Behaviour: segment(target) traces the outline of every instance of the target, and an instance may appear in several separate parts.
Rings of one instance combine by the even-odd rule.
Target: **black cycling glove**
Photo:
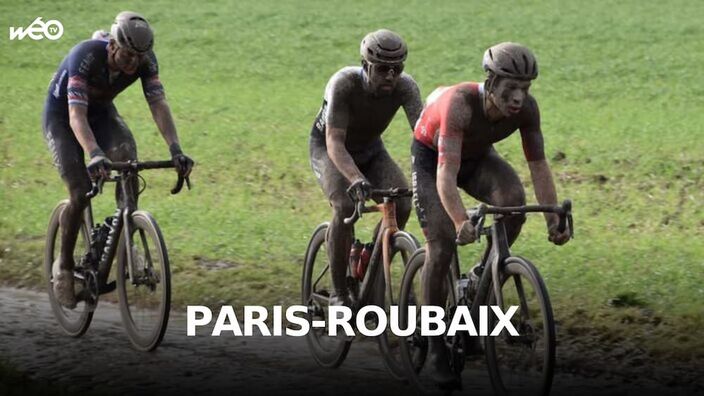
[[[91,179],[95,179],[98,177],[107,178],[109,174],[111,162],[104,152],[99,148],[97,148],[90,153],[90,160],[86,167],[89,175]]]
[[[172,143],[169,148],[172,158],[172,160],[179,175],[185,177],[189,176],[194,165],[194,161],[189,157],[183,153],[178,143]]]
[[[348,195],[354,200],[361,201],[365,201],[370,198],[372,187],[370,183],[365,179],[357,179],[347,190]]]

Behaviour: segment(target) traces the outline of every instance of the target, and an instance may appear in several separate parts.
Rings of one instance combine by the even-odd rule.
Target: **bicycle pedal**
[[[100,292],[101,296],[103,294],[109,293],[115,290],[116,288],[116,281],[111,281],[113,282],[110,282],[101,286],[99,294]]]

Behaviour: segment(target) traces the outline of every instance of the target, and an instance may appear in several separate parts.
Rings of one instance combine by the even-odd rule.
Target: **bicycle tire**
[[[387,318],[390,318],[390,306],[392,305],[398,305],[400,292],[401,280],[410,259],[419,247],[417,240],[409,233],[402,231],[397,231],[391,238],[391,249],[392,270],[394,269],[393,260],[397,253],[402,253],[400,275],[395,277],[392,271],[390,284],[384,281],[383,263],[379,267],[381,277],[377,275],[376,303],[384,308]],[[390,332],[390,326],[387,326],[387,330],[377,337],[380,352],[383,358],[383,363],[393,378],[400,380],[405,380],[406,373],[399,348],[400,344],[403,340],[397,337]],[[396,296],[390,305],[387,295]],[[391,290],[387,290],[390,285]]]
[[[415,393],[419,395],[447,395],[449,390],[440,389],[432,376],[423,371],[424,366],[428,351],[428,337],[420,335],[419,322],[415,324],[415,332],[399,345],[406,379],[412,386]],[[420,317],[420,307],[425,304],[422,300],[423,280],[421,276],[426,256],[425,247],[417,250],[409,260],[403,277],[399,302],[400,319],[399,327],[404,330],[408,325],[408,306],[416,306],[416,318]],[[445,335],[444,339],[450,358],[450,368],[459,376],[464,368],[464,361],[466,354],[461,350],[467,350],[469,343],[468,337],[463,331],[454,336]],[[446,279],[445,321],[446,327],[450,318],[451,318],[458,303],[454,290],[454,281],[452,271],[448,271]]]
[[[313,233],[306,251],[302,275],[302,305],[308,307],[306,318],[310,325],[306,340],[314,360],[322,367],[331,368],[339,367],[346,357],[352,341],[343,336],[333,337],[325,336],[324,329],[314,329],[312,325],[313,319],[321,316],[325,321],[326,307],[321,306],[312,300],[311,296],[313,292],[330,295],[332,290],[325,290],[325,286],[332,287],[332,280],[330,276],[328,259],[325,244],[329,223],[323,223],[318,226]],[[314,289],[313,275],[318,273],[322,276],[327,275],[323,287]]]
[[[171,298],[170,268],[167,248],[156,220],[148,212],[136,211],[131,215],[133,247],[135,266],[135,278],[139,277],[138,284],[134,284],[130,278],[126,253],[125,239],[122,235],[118,246],[117,285],[121,317],[130,341],[135,348],[142,351],[152,351],[162,342],[168,324]],[[154,262],[155,257],[159,262]]]
[[[491,381],[496,393],[501,396],[516,395],[548,395],[551,389],[555,363],[556,337],[554,318],[546,286],[537,269],[530,261],[520,257],[510,257],[505,260],[501,273],[501,291],[505,307],[517,302],[520,307],[510,320],[520,335],[516,339],[504,334],[485,338],[486,360]],[[520,371],[522,360],[509,358],[513,353],[527,353],[531,356],[536,356],[540,370],[532,373],[528,371]],[[487,305],[494,305],[496,301],[492,285],[486,299]],[[498,320],[494,315],[489,315],[489,329],[493,329]],[[540,311],[540,315],[530,314],[536,305]],[[531,286],[532,292],[525,289],[525,281]],[[515,386],[509,380],[516,376]],[[523,363],[531,359],[525,358]],[[533,316],[533,320],[526,313]]]
[[[427,337],[421,336],[416,326],[416,331],[403,342],[400,345],[400,351],[405,373],[404,374],[405,379],[413,386],[415,393],[421,395],[430,393],[419,376],[427,357],[428,349],[428,344]],[[414,283],[419,281],[425,260],[426,252],[425,248],[420,248],[410,258],[402,279],[401,288],[399,299],[399,328],[404,329],[409,325],[408,306],[420,306],[422,302],[415,288]]]
[[[60,246],[57,250],[57,241],[60,245],[61,234],[60,231],[60,218],[62,214],[69,202],[68,200],[61,200],[53,210],[48,225],[43,264],[45,283],[47,290],[51,307],[54,315],[61,329],[68,335],[72,337],[80,337],[86,332],[90,325],[93,315],[94,307],[89,307],[83,302],[79,302],[77,306],[73,310],[65,308],[59,304],[54,296],[53,289],[53,275],[54,273],[53,264],[58,254],[60,254]],[[79,235],[77,241],[77,246],[82,241],[83,246],[82,251],[83,253],[87,252],[90,244],[90,233],[84,220],[79,230]],[[81,255],[74,258],[75,263],[79,262]],[[75,278],[76,285],[80,284],[79,280]]]

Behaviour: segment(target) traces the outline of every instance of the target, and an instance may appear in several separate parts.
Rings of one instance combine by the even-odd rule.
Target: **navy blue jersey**
[[[158,78],[158,65],[156,57],[152,50],[147,53],[133,75],[129,75],[118,71],[111,71],[108,67],[108,42],[104,40],[86,40],[74,46],[63,60],[53,77],[49,86],[47,104],[47,111],[63,113],[68,117],[68,105],[75,105],[86,106],[90,109],[107,105],[121,92],[135,81],[141,79],[143,91],[147,102],[151,103],[164,98],[164,89]]]

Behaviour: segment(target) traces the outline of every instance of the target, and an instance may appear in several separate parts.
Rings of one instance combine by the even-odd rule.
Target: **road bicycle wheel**
[[[384,307],[386,317],[390,320],[391,305],[399,305],[401,282],[406,266],[414,252],[419,249],[419,243],[412,235],[403,231],[398,231],[391,237],[391,250],[390,255],[391,261],[389,282],[385,282],[383,267],[383,260],[379,268],[380,273],[377,277],[375,302],[380,306]],[[405,380],[405,370],[401,356],[400,345],[405,339],[397,336],[391,332],[389,323],[386,331],[377,337],[380,350],[385,366],[394,379]]]
[[[446,392],[439,389],[434,381],[424,368],[428,350],[428,338],[420,334],[421,329],[420,314],[421,306],[426,304],[422,301],[423,291],[422,273],[426,255],[425,248],[416,251],[410,258],[403,276],[400,293],[399,304],[400,320],[399,327],[403,330],[412,327],[415,331],[399,344],[400,355],[403,363],[405,377],[411,384],[417,393],[423,395],[436,394],[446,394]],[[459,336],[457,337],[445,337],[445,342],[449,352],[451,369],[458,374],[463,369],[464,359],[464,354],[457,349],[458,345],[465,348],[466,337]],[[457,302],[452,291],[452,275],[448,274],[445,284],[433,286],[444,288],[447,296],[445,313],[446,325],[456,306]],[[416,307],[416,317],[409,316],[409,307]]]
[[[132,214],[131,219],[132,246],[128,247],[123,235],[118,246],[117,285],[121,316],[129,338],[134,347],[143,351],[149,351],[155,349],[161,342],[167,327],[169,317],[171,289],[170,284],[170,269],[167,249],[161,232],[155,220],[148,212],[137,211]],[[133,264],[132,278],[128,267],[127,249],[131,249]]]
[[[505,328],[498,336],[485,338],[486,357],[490,378],[497,395],[549,395],[553,377],[556,341],[554,319],[546,287],[536,267],[527,260],[519,257],[510,257],[505,260],[500,279],[503,302],[502,311],[506,312],[509,306],[518,306],[517,310],[510,320],[519,336],[511,336]],[[487,299],[488,305],[496,305],[496,300],[492,285]],[[489,329],[493,329],[498,322],[495,315],[489,314]]]
[[[310,350],[316,362],[321,366],[331,368],[338,367],[344,360],[349,350],[352,341],[342,334],[335,337],[328,336],[326,328],[312,328],[313,321],[327,321],[328,311],[328,304],[315,297],[329,298],[334,289],[330,270],[326,244],[326,235],[328,228],[328,223],[323,223],[317,227],[312,236],[306,252],[302,278],[302,304],[308,308],[306,316],[310,326],[306,339]]]
[[[52,212],[48,226],[43,265],[45,280],[51,307],[59,325],[66,334],[73,337],[79,337],[86,332],[92,320],[94,307],[90,306],[83,301],[79,301],[75,309],[68,309],[60,305],[53,294],[53,276],[58,272],[58,268],[53,268],[55,260],[59,257],[61,249],[61,233],[60,218],[69,201],[64,200],[59,202]],[[74,263],[80,263],[81,257],[89,250],[90,242],[90,234],[86,223],[82,222],[74,251]],[[83,284],[82,280],[75,278],[74,282],[76,295],[80,292]]]

